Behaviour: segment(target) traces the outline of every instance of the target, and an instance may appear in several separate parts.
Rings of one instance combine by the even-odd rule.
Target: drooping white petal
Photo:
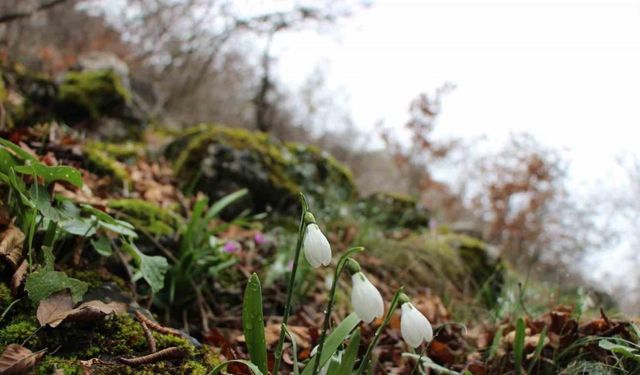
[[[358,272],[352,275],[352,290],[351,299],[352,307],[360,319],[366,323],[369,323],[375,319],[381,317],[384,313],[384,303],[381,294],[377,289],[366,277],[362,272]]]
[[[321,231],[317,224],[311,224],[307,225],[304,236],[303,247],[305,257],[310,264],[315,268],[322,266],[320,265],[326,266],[330,264],[332,255],[330,245],[327,239]]]
[[[432,340],[433,336],[432,326],[426,317],[410,303],[404,303],[401,308],[402,309],[401,322],[401,333],[403,338],[411,347],[416,348],[424,341],[428,342]]]

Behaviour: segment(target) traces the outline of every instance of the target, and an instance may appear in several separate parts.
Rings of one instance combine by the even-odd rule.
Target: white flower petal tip
[[[352,275],[352,282],[351,303],[353,309],[361,320],[366,323],[369,323],[375,319],[383,316],[384,312],[384,303],[381,294],[377,289],[366,277],[362,272],[358,272]]]
[[[405,342],[414,348],[418,347],[423,341],[430,342],[433,337],[432,327],[428,319],[416,308],[412,304],[407,302],[401,306],[402,311],[401,318],[401,333]]]
[[[326,266],[330,264],[332,256],[331,248],[327,239],[321,231],[317,224],[311,224],[307,225],[304,236],[303,247],[305,257],[310,264],[315,268],[322,266]]]

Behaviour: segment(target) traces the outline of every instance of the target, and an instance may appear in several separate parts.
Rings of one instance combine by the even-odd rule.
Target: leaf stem
[[[319,369],[324,345],[331,318],[331,314],[335,297],[335,294],[339,277],[347,261],[352,254],[363,251],[364,247],[355,247],[350,249],[342,255],[338,262],[336,267],[331,289],[327,308],[325,314],[322,333],[320,339],[313,368],[312,375],[316,375]]]
[[[281,361],[284,342],[286,334],[286,331],[284,327],[287,324],[290,313],[296,273],[298,266],[300,253],[301,251],[305,227],[305,216],[308,210],[308,205],[305,196],[300,192],[300,200],[302,208],[298,237],[295,250],[291,273],[289,279],[286,304],[282,320],[282,324],[278,343],[275,350],[275,360],[272,375],[278,375]]]
[[[373,350],[377,344],[384,329],[385,329],[389,322],[398,305],[400,295],[403,291],[403,287],[400,287],[395,294],[389,307],[389,309],[382,323],[376,331],[374,338],[367,349],[366,353],[363,357],[360,365],[356,374],[359,375],[363,374],[368,364],[371,354]]]

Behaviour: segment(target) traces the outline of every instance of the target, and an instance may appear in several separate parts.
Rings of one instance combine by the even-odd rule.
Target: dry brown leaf
[[[17,296],[20,290],[20,287],[26,276],[28,268],[28,262],[24,259],[18,268],[17,268],[12,277],[11,282],[11,289],[14,296]]]
[[[0,203],[0,226],[6,226],[10,224],[11,220],[11,215],[9,209],[6,205],[1,202]]]
[[[105,303],[101,301],[95,300],[84,303],[73,309],[72,298],[68,289],[54,294],[40,302],[37,312],[37,318],[41,326],[48,325],[53,328],[56,327],[64,321],[82,322],[96,320],[113,313],[118,314],[126,311],[126,304],[117,302]]]
[[[41,351],[34,353],[30,350],[23,347],[17,344],[9,344],[0,357],[0,375],[18,375],[27,374],[32,367],[41,359],[45,351]]]
[[[73,309],[73,302],[72,297],[69,291],[65,289],[65,290],[55,293],[41,301],[37,310],[37,319],[41,326],[59,321],[60,322],[66,318]]]
[[[10,263],[13,269],[16,269],[22,259],[22,247],[25,237],[22,231],[14,225],[10,225],[7,229],[0,234],[0,256]]]
[[[298,347],[302,349],[310,348],[311,344],[311,335],[308,328],[303,326],[287,326],[288,330],[295,339]],[[280,324],[267,324],[265,328],[265,340],[269,348],[276,343],[279,339],[280,331]],[[240,342],[245,342],[244,335],[241,335],[236,338]]]

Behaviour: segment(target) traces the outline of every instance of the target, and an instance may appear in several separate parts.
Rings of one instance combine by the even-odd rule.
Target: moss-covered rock
[[[86,146],[84,150],[86,156],[92,170],[93,171],[99,174],[106,174],[111,176],[126,186],[131,186],[131,179],[125,165],[101,149],[90,146]]]
[[[186,190],[201,190],[214,199],[241,188],[247,188],[250,192],[250,202],[246,202],[254,209],[260,211],[270,208],[287,211],[296,205],[298,192],[303,191],[319,203],[331,203],[352,199],[357,195],[349,170],[331,157],[316,148],[292,143],[284,144],[263,133],[231,128],[215,125],[202,125],[188,130],[167,147],[167,157],[175,161],[174,165],[176,174]]]
[[[57,93],[57,86],[52,80],[39,73],[29,72],[21,65],[16,64],[11,66],[2,66],[0,69],[0,84],[2,87],[0,97],[0,104],[2,111],[2,125],[8,127],[32,124],[39,122],[47,121],[54,118],[53,110]]]
[[[127,106],[131,101],[131,94],[126,90],[117,74],[111,71],[86,71],[82,72],[68,72],[64,77],[58,88],[57,101],[57,113],[65,120],[72,123],[85,119],[95,120],[101,117],[113,117],[117,118],[126,117]]]
[[[116,212],[117,215],[130,222],[137,228],[153,235],[173,235],[183,223],[183,218],[171,210],[160,207],[152,202],[140,199],[116,199],[108,202],[108,207]]]
[[[19,126],[28,126],[53,120],[59,120],[71,125],[79,123],[86,124],[92,124],[99,120],[103,122],[109,118],[119,120],[126,124],[137,124],[141,122],[132,106],[131,93],[125,88],[117,74],[111,71],[71,71],[66,73],[59,82],[49,76],[39,73],[30,71],[18,64],[0,66],[0,106],[3,111],[5,124]]]
[[[356,205],[356,211],[370,222],[389,229],[398,228],[406,228],[415,229],[428,226],[430,217],[430,212],[413,197],[399,194],[380,192],[366,197],[359,200]]]
[[[481,241],[464,235],[456,234],[435,234],[412,234],[405,238],[399,240],[382,238],[378,238],[364,245],[370,252],[381,260],[381,269],[391,272],[399,283],[408,287],[428,287],[439,295],[449,295],[463,291],[469,297],[478,297],[486,306],[492,306],[500,294],[503,283],[503,267],[501,262],[491,259],[485,244]],[[399,268],[404,271],[398,273]]]

